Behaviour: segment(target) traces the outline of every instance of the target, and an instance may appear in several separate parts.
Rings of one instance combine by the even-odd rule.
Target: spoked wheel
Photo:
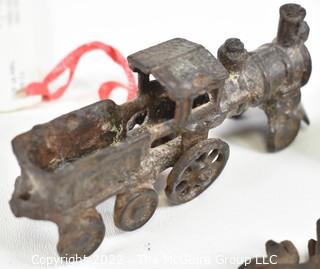
[[[200,142],[186,151],[176,163],[168,177],[167,181],[166,194],[171,203],[178,204],[185,203],[195,198],[213,183],[223,170],[229,157],[229,147],[226,143],[219,139],[208,139]]]
[[[115,225],[119,228],[126,231],[132,231],[137,229],[144,225],[152,216],[157,208],[158,202],[158,196],[157,192],[152,189],[145,188],[134,191],[122,194],[117,195],[116,204],[115,202],[114,219]]]

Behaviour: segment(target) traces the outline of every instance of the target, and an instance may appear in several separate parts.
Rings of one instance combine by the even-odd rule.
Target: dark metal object
[[[101,217],[94,207],[112,196],[117,195],[114,214],[115,224],[122,230],[134,230],[145,224],[154,213],[158,202],[158,195],[153,187],[158,175],[167,168],[173,167],[167,182],[166,193],[170,201],[175,204],[187,202],[199,195],[218,177],[228,160],[229,146],[219,139],[207,139],[208,130],[219,125],[227,118],[242,114],[247,108],[259,106],[266,112],[269,122],[268,148],[273,151],[283,149],[292,142],[299,130],[301,120],[308,121],[300,102],[300,88],[308,81],[311,71],[311,60],[304,43],[308,35],[308,27],[304,21],[305,11],[301,6],[291,4],[281,7],[279,31],[275,41],[248,53],[239,39],[228,39],[218,51],[219,61],[201,45],[182,39],[174,39],[134,54],[128,57],[132,69],[138,73],[139,93],[137,99],[119,106],[110,100],[105,100],[62,116],[48,123],[35,126],[32,130],[13,139],[13,148],[21,168],[21,175],[17,179],[10,205],[15,216],[54,221],[59,227],[58,251],[61,256],[91,255],[103,240],[105,229]],[[151,73],[156,80],[148,80]]]
[[[320,269],[320,219],[317,224],[318,241],[311,239],[308,244],[309,254],[309,261],[299,265],[300,258],[297,249],[291,241],[284,241],[280,243],[275,242],[271,240],[266,243],[266,251],[268,256],[264,258],[253,259],[246,262],[247,265],[242,265],[239,269]]]

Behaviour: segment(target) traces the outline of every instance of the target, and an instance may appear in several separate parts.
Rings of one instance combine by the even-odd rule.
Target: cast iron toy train
[[[278,34],[274,41],[248,53],[239,39],[228,39],[218,50],[218,60],[202,46],[184,39],[176,38],[128,56],[129,65],[138,75],[139,92],[137,98],[122,105],[116,105],[112,100],[105,100],[62,116],[47,123],[35,126],[32,130],[16,137],[13,141],[13,148],[21,168],[21,175],[17,178],[10,206],[15,216],[56,222],[59,228],[58,252],[62,256],[87,256],[94,252],[104,238],[105,228],[101,217],[94,207],[109,198],[116,195],[114,218],[116,226],[123,230],[132,231],[144,225],[151,217],[157,208],[158,198],[154,185],[160,173],[166,169],[172,167],[165,191],[168,198],[174,205],[190,201],[210,186],[220,174],[227,163],[229,152],[228,144],[220,139],[208,138],[208,131],[218,126],[227,118],[240,115],[250,107],[261,107],[267,115],[269,128],[267,143],[269,150],[276,151],[287,147],[296,137],[302,120],[309,122],[300,101],[300,88],[307,83],[311,72],[311,60],[305,44],[310,29],[304,20],[306,13],[300,5],[289,4],[281,7]],[[151,81],[150,74],[156,79]]]

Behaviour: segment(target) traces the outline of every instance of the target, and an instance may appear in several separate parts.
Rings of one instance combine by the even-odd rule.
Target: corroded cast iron
[[[239,269],[320,269],[320,219],[317,224],[318,241],[311,239],[308,244],[309,254],[309,259],[306,263],[299,264],[300,258],[297,249],[291,241],[284,241],[279,243],[272,241],[268,241],[266,244],[266,251],[268,256],[264,258],[254,259],[247,261],[246,266],[242,265]]]
[[[59,227],[58,251],[60,255],[90,255],[104,239],[105,228],[100,215],[95,208],[98,204],[116,194],[114,221],[120,229],[130,231],[139,228],[151,218],[157,207],[158,195],[154,188],[158,175],[167,168],[173,167],[167,179],[166,195],[173,204],[185,203],[202,193],[220,174],[228,160],[229,146],[220,139],[208,139],[208,130],[219,125],[227,118],[240,115],[249,107],[262,107],[268,118],[269,130],[267,144],[271,151],[283,149],[291,143],[299,131],[301,120],[309,121],[300,103],[300,88],[308,81],[311,70],[311,60],[304,43],[308,36],[309,28],[304,21],[305,11],[301,6],[291,4],[281,7],[278,34],[274,41],[248,53],[239,39],[229,39],[218,50],[218,60],[201,45],[182,39],[174,39],[141,51],[128,57],[131,68],[138,73],[139,91],[137,99],[119,106],[110,100],[105,100],[62,116],[50,122],[36,126],[30,131],[20,135],[13,140],[13,148],[21,168],[21,174],[16,181],[14,193],[10,202],[13,213],[19,217],[54,221]],[[155,79],[150,81],[151,73]]]

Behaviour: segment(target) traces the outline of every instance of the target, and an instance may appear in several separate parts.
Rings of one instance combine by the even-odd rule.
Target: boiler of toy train
[[[227,113],[229,117],[241,115],[250,107],[258,106],[264,110],[268,118],[269,131],[267,137],[267,143],[269,151],[275,151],[283,149],[293,141],[299,131],[301,121],[305,121],[309,125],[309,120],[301,103],[301,87],[307,83],[310,77],[312,68],[310,55],[304,43],[307,39],[309,32],[308,24],[304,21],[305,11],[301,6],[294,4],[288,4],[280,7],[280,19],[277,38],[271,43],[266,44],[251,52],[247,52],[243,44],[239,39],[233,38],[227,40],[218,50],[218,58],[230,74],[225,83],[221,96],[221,112]]]

